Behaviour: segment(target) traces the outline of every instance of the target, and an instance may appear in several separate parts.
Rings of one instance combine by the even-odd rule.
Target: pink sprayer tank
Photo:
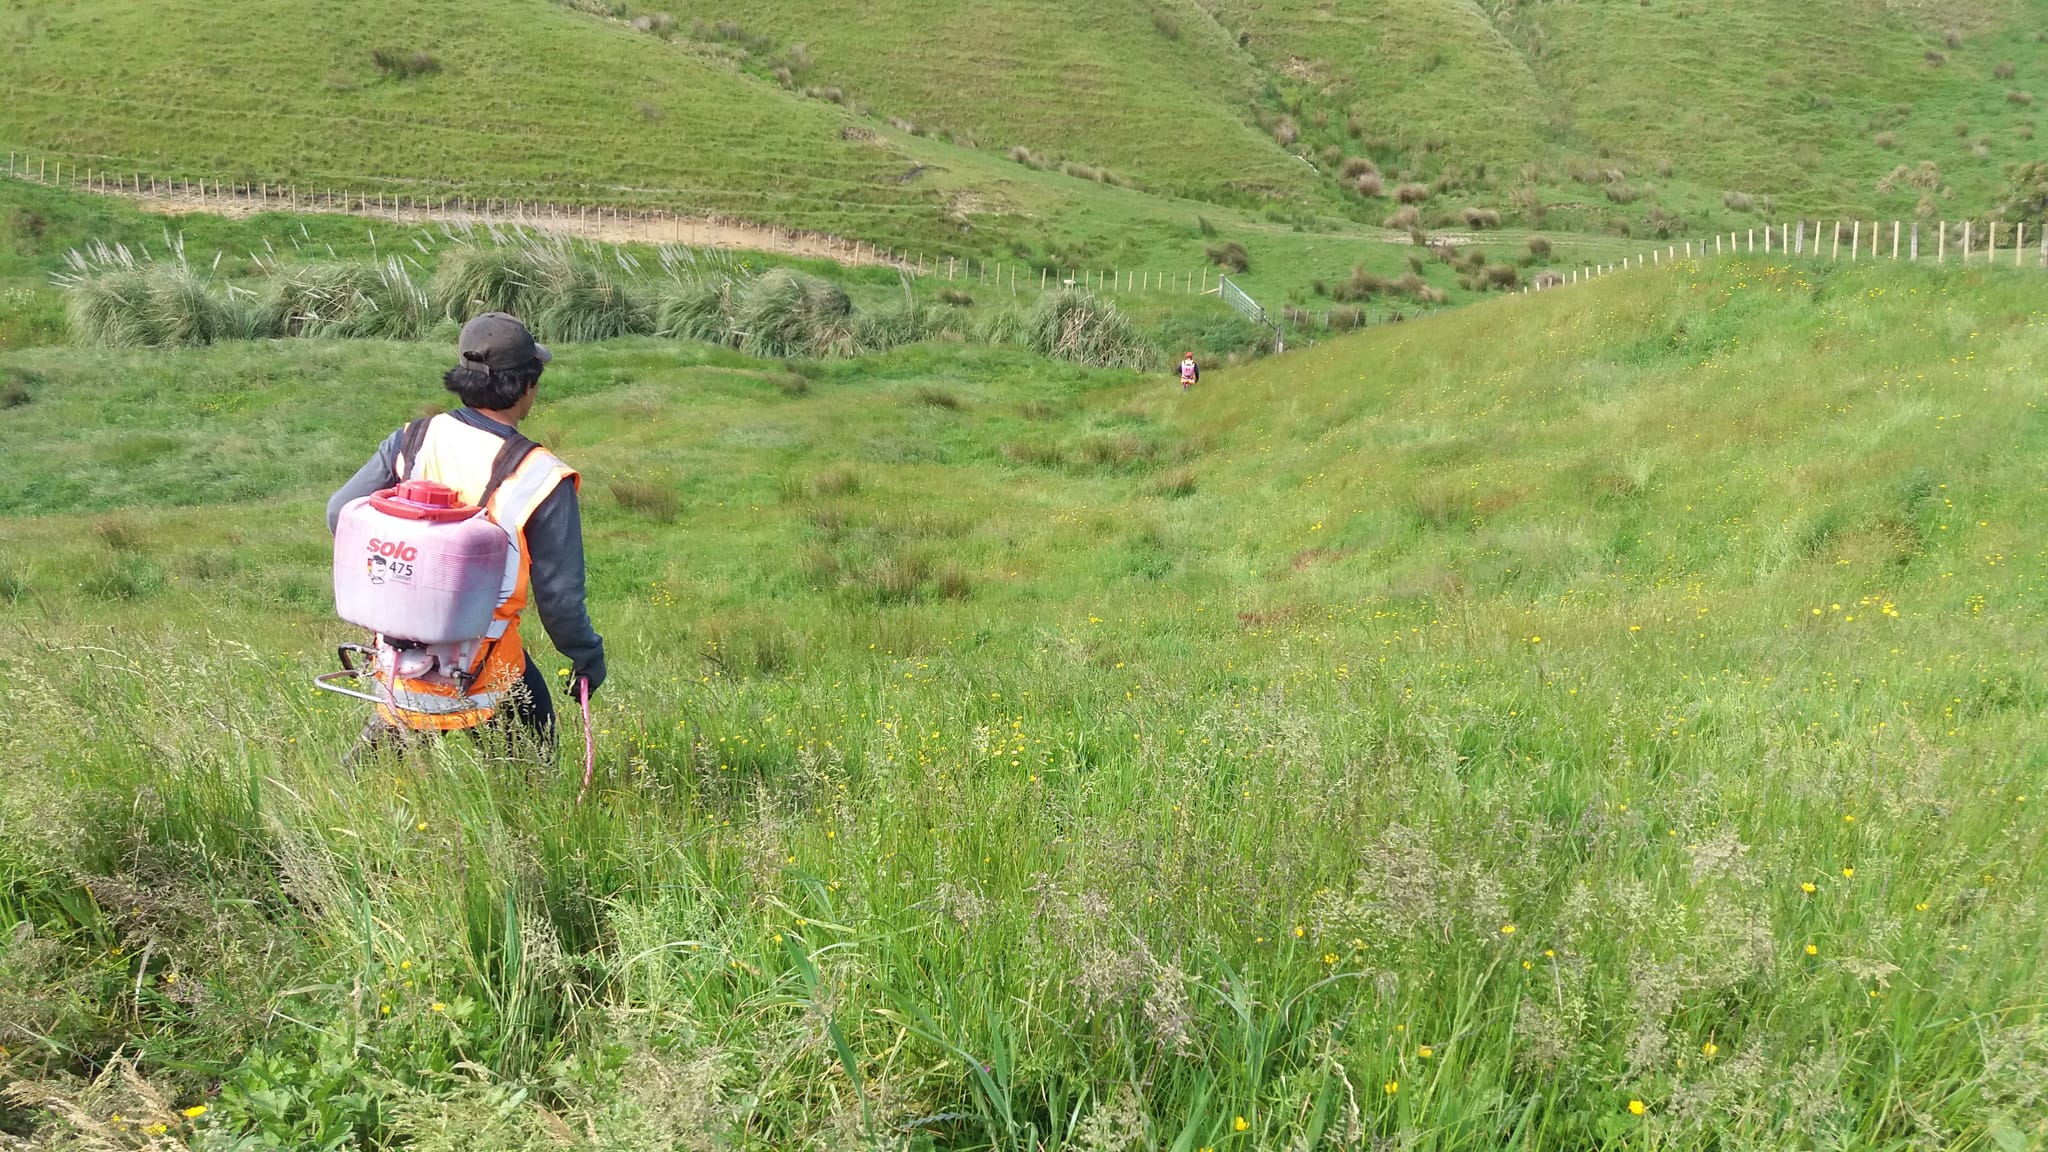
[[[444,644],[476,639],[487,632],[503,587],[509,548],[508,535],[448,487],[431,481],[410,480],[344,506],[336,527],[333,572],[337,612],[343,619],[391,638],[426,644]]]

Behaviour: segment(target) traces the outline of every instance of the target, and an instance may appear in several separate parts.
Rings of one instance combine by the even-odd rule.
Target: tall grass
[[[1158,350],[1148,345],[1114,304],[1083,289],[1068,287],[1044,294],[1024,318],[1018,336],[1022,345],[1044,356],[1097,367],[1142,368],[1154,366],[1159,360]]]
[[[747,282],[740,291],[732,321],[742,350],[768,358],[820,358],[848,354],[856,348],[852,302],[843,289],[823,279],[787,269],[774,269]]]
[[[395,256],[380,263],[324,262],[276,267],[258,301],[259,328],[266,334],[281,336],[336,336],[409,340],[422,338],[438,319],[426,288],[418,283],[408,265]]]
[[[738,282],[729,277],[711,276],[679,280],[661,290],[656,307],[655,335],[723,344],[733,341],[733,317],[737,304]]]
[[[111,347],[174,347],[256,336],[261,332],[256,312],[246,295],[216,285],[187,266],[180,250],[167,259],[136,258],[127,249],[101,246],[88,253],[72,253],[72,272],[63,277],[67,316],[74,333],[85,343]]]
[[[1,569],[0,998],[13,1129],[47,1148],[146,1145],[114,1112],[209,1147],[607,1148],[1252,1149],[1419,1146],[1437,1149],[2030,1148],[2044,1131],[2043,685],[2035,466],[2044,444],[2027,367],[2048,354],[2048,329],[1999,322],[2034,307],[2032,274],[1749,261],[1658,271],[1358,334],[1192,392],[978,349],[831,367],[813,397],[760,387],[762,366],[688,367],[705,383],[654,403],[634,382],[676,358],[640,344],[593,346],[574,401],[542,409],[568,451],[622,481],[588,502],[594,615],[612,643],[592,792],[580,801],[581,756],[538,764],[455,738],[337,771],[363,713],[305,688],[335,642],[317,497],[418,401],[336,373],[335,347],[38,354],[36,400],[0,419]],[[128,418],[205,442],[219,487],[196,507],[182,467],[110,476],[104,381],[146,362],[156,379],[124,397]],[[970,406],[905,413],[916,383],[959,381]],[[440,354],[389,346],[364,351],[424,375]],[[319,485],[269,483],[280,456]]]

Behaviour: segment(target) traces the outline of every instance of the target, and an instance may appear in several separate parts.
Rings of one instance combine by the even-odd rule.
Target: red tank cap
[[[432,480],[404,480],[395,487],[377,492],[369,499],[372,507],[385,514],[404,519],[433,522],[452,522],[468,519],[480,511],[473,505],[466,504],[455,489]]]

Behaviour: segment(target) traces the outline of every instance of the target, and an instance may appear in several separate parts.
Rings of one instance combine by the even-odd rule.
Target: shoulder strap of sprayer
[[[495,493],[504,482],[511,477],[530,454],[540,447],[537,443],[515,431],[506,437],[494,460],[491,473],[485,489],[477,501],[478,506],[488,510]]]
[[[419,452],[426,436],[432,417],[423,417],[410,422],[401,430],[401,436],[394,463],[397,481],[402,482],[411,478],[410,472],[416,466]]]

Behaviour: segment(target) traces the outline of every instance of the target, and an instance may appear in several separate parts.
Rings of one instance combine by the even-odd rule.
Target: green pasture
[[[2048,13],[2037,3],[1852,4],[1451,4],[1122,0],[1083,11],[695,0],[672,11],[590,2],[300,4],[23,0],[0,14],[11,50],[0,69],[0,139],[8,150],[92,172],[272,184],[415,197],[478,196],[712,213],[859,238],[891,249],[1125,267],[1201,259],[1189,232],[1199,214],[1231,233],[1298,230],[1377,242],[1401,184],[1424,186],[1423,225],[1461,232],[1465,209],[1495,211],[1520,230],[1672,239],[1784,218],[1986,219],[2003,210],[2010,167],[2037,158],[2035,96],[2048,97]],[[1355,165],[1371,161],[1382,182],[1378,195],[1358,191]]]
[[[14,1090],[0,1127],[49,1147],[143,1147],[156,1134],[210,1148],[1623,1149],[2027,1147],[2044,1141],[2043,873],[2041,361],[2048,348],[2037,273],[1739,260],[1636,271],[1579,289],[1492,301],[1211,374],[1188,396],[1163,377],[1056,366],[1009,350],[943,345],[795,367],[681,342],[634,339],[562,348],[530,430],[581,469],[594,602],[613,676],[595,701],[596,777],[580,803],[581,722],[552,762],[507,760],[460,738],[342,772],[361,713],[308,683],[352,632],[332,620],[321,503],[390,427],[439,403],[440,346],[283,340],[164,352],[42,347],[0,353],[0,760],[0,1074]]]

